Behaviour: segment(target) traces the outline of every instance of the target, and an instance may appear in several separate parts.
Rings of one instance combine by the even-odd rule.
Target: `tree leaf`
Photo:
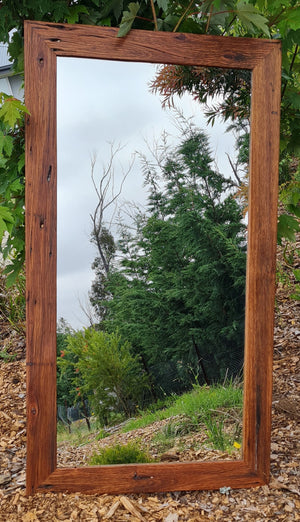
[[[12,61],[13,61],[17,60],[20,55],[22,55],[23,51],[23,41],[22,37],[18,31],[15,31],[10,42],[8,47],[8,51]]]
[[[25,153],[22,153],[19,158],[18,163],[18,172],[20,173],[22,170],[25,164]]]
[[[69,13],[67,17],[67,22],[71,24],[73,24],[79,22],[79,15],[85,13],[85,14],[89,14],[87,7],[82,5],[74,5],[69,8]]]
[[[167,0],[157,0],[157,4],[159,8],[161,8],[165,13],[167,10],[169,1]]]
[[[11,136],[7,135],[4,134],[0,132],[0,153],[1,155],[4,151],[9,157],[11,155],[13,147],[13,140]]]
[[[19,259],[17,258],[13,260],[11,264],[7,265],[3,272],[6,274],[6,287],[9,288],[14,285],[22,268],[24,265],[24,260],[25,259],[21,258]]]
[[[277,233],[278,239],[278,243],[281,244],[281,240],[284,238],[288,239],[290,241],[294,242],[296,238],[295,234],[300,230],[300,226],[298,220],[294,217],[287,214],[283,214],[279,216],[278,223],[278,228]]]
[[[10,211],[7,207],[4,206],[0,206],[0,244],[2,239],[5,232],[10,232],[12,228],[14,221],[13,217]]]
[[[101,26],[102,24],[103,19],[105,19],[113,13],[114,16],[116,20],[119,20],[123,7],[123,0],[110,0],[106,2],[102,9],[100,13],[101,19]]]
[[[298,109],[300,109],[300,99],[299,92],[294,91],[290,90],[286,93],[286,98],[290,104],[294,107]]]
[[[259,14],[255,7],[253,5],[245,3],[245,1],[243,0],[237,4],[237,8],[236,13],[241,22],[244,24],[249,31],[253,32],[253,27],[258,29],[266,35],[270,36],[269,29],[267,25],[268,21],[263,15]]]
[[[214,3],[214,8],[215,10],[219,10],[221,6],[221,1],[223,0],[215,0]]]
[[[290,10],[286,15],[285,21],[289,29],[296,30],[300,29],[299,28],[300,22],[300,7],[298,6],[296,6]]]
[[[140,4],[136,2],[136,3],[131,2],[128,6],[128,11],[124,11],[123,16],[121,22],[119,31],[117,35],[118,37],[122,37],[126,35],[130,30],[140,7]]]
[[[2,94],[2,105],[0,108],[0,119],[2,119],[4,123],[8,124],[13,129],[20,119],[23,112],[30,114],[26,107],[22,102],[11,96],[7,96]]]

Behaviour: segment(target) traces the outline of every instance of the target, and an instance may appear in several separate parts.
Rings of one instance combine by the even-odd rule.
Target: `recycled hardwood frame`
[[[25,100],[30,113],[26,120],[26,230],[27,312],[27,494],[45,491],[61,491],[91,493],[110,493],[149,492],[179,490],[217,489],[223,486],[242,488],[265,484],[269,481],[270,455],[273,333],[277,215],[281,56],[279,41],[133,30],[124,38],[116,38],[117,29],[91,26],[43,23],[26,21],[25,26]],[[56,468],[56,189],[57,174],[56,159],[56,60],[58,56],[158,63],[197,65],[252,70],[249,214],[246,299],[243,440],[243,458],[237,461],[141,464],[68,468]]]

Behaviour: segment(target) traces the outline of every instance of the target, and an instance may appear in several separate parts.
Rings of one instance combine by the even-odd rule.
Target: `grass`
[[[157,451],[162,452],[166,451],[171,448],[175,446],[180,438],[184,435],[192,431],[190,423],[185,419],[181,421],[172,421],[163,426],[162,429],[157,432],[152,439],[152,442],[156,448]]]
[[[98,423],[94,420],[90,419],[91,425],[91,431],[89,431],[86,423],[85,419],[81,419],[76,421],[71,424],[71,433],[69,433],[68,428],[62,422],[58,422],[57,427],[57,441],[58,445],[64,442],[67,442],[78,447],[87,444],[91,435],[99,431],[98,427]]]
[[[158,421],[172,418],[153,438],[153,442],[159,450],[164,451],[174,446],[177,441],[183,435],[205,429],[210,443],[214,448],[223,451],[231,451],[235,445],[236,449],[240,445],[243,398],[243,391],[241,386],[231,381],[225,385],[203,386],[194,386],[193,390],[180,396],[172,396],[167,398],[165,403],[160,403],[161,409],[156,409],[158,405],[153,405],[145,411],[140,412],[139,418],[129,419],[121,432],[127,432],[148,426]],[[97,434],[95,439],[100,440],[106,436],[105,430],[100,430],[95,420],[91,420],[92,431],[88,431],[85,420],[81,420],[71,424],[72,433],[68,433],[67,428],[61,425],[58,429],[58,444],[65,441],[78,446],[87,445],[91,434]]]
[[[124,427],[122,431],[127,432],[138,428],[145,427],[157,421],[163,420],[172,417],[182,415],[189,417],[194,424],[198,424],[200,420],[205,420],[209,414],[213,411],[229,409],[242,409],[243,395],[242,388],[231,383],[225,386],[218,385],[207,387],[195,386],[193,390],[180,396],[175,396],[172,404],[160,410],[152,412],[147,411],[137,418],[129,421]]]
[[[168,422],[154,437],[153,441],[159,451],[165,451],[174,446],[181,436],[194,431],[198,431],[205,426],[208,439],[213,448],[223,451],[229,451],[240,446],[243,397],[242,387],[230,382],[227,386],[218,385],[207,387],[195,386],[191,392],[173,398],[173,403],[158,411],[150,412],[144,412],[139,418],[129,421],[123,429],[125,432],[149,425],[157,421],[179,416],[180,420]]]

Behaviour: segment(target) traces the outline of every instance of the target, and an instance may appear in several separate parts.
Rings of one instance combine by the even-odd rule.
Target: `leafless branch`
[[[91,177],[98,201],[94,211],[90,216],[92,221],[92,236],[98,250],[106,274],[108,274],[110,266],[109,265],[110,261],[107,257],[101,241],[101,236],[105,226],[109,232],[111,228],[117,207],[116,203],[123,189],[124,183],[132,169],[135,158],[134,155],[126,171],[121,166],[122,172],[122,177],[118,189],[116,189],[115,178],[115,161],[117,156],[124,147],[119,144],[116,147],[113,142],[110,145],[110,158],[108,164],[103,168],[101,177],[99,182],[96,181],[96,177],[95,168],[97,159],[97,155],[94,153],[91,159]],[[110,220],[106,224],[105,219],[107,212],[111,207],[113,208]]]
[[[238,182],[234,184],[238,187],[240,187],[242,183],[241,179],[238,174],[237,165],[238,164],[234,165],[232,160],[229,154],[227,153],[226,153],[228,160],[232,169],[234,175],[237,181]]]
[[[88,320],[89,322],[90,327],[96,326],[95,325],[95,323],[93,310],[91,305],[88,299],[87,298],[85,304],[83,304],[78,295],[78,298],[79,306],[82,311]]]

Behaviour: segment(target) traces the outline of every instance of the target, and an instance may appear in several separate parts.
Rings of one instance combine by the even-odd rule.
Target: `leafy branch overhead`
[[[300,136],[300,104],[299,100],[300,82],[300,55],[299,51],[300,39],[300,8],[298,0],[204,0],[197,2],[193,0],[141,0],[137,2],[126,0],[32,0],[28,3],[21,0],[0,0],[0,42],[7,42],[10,56],[14,65],[13,73],[23,74],[24,63],[23,52],[23,28],[24,20],[36,20],[67,23],[73,23],[119,27],[118,37],[125,37],[131,28],[138,29],[221,35],[225,36],[280,39],[282,43],[282,99],[280,157],[280,183],[283,183],[285,192],[290,190],[293,195],[298,187],[296,179],[299,173]],[[0,251],[11,264],[6,269],[12,283],[24,261],[24,130],[23,119],[27,109],[21,102],[4,94],[0,95]],[[299,228],[295,209],[299,208],[299,198],[294,206],[288,205],[288,217],[281,218],[279,224],[279,235],[291,238]],[[227,105],[219,108],[236,125],[234,107],[229,97]],[[213,121],[217,112],[214,107],[207,119]],[[291,196],[296,201],[296,195]]]
[[[202,17],[206,25],[206,32],[208,32],[209,26],[215,27],[224,24],[224,27],[228,26],[233,17],[239,22],[244,30],[253,33],[261,33],[269,38],[270,32],[267,18],[261,14],[255,6],[242,0],[238,2],[236,6],[232,6],[233,2],[209,1],[198,3],[191,1],[186,8],[185,3],[179,3],[175,9],[174,2],[169,2],[159,0],[155,1],[151,1],[153,13],[153,17],[152,21],[156,30],[158,29],[189,32],[201,32],[197,28],[197,17]],[[119,37],[124,36],[129,32],[136,18],[140,18],[138,14],[141,6],[138,2],[134,3],[129,3],[128,8],[123,14],[118,35]],[[157,7],[159,12],[157,17],[154,3]]]

